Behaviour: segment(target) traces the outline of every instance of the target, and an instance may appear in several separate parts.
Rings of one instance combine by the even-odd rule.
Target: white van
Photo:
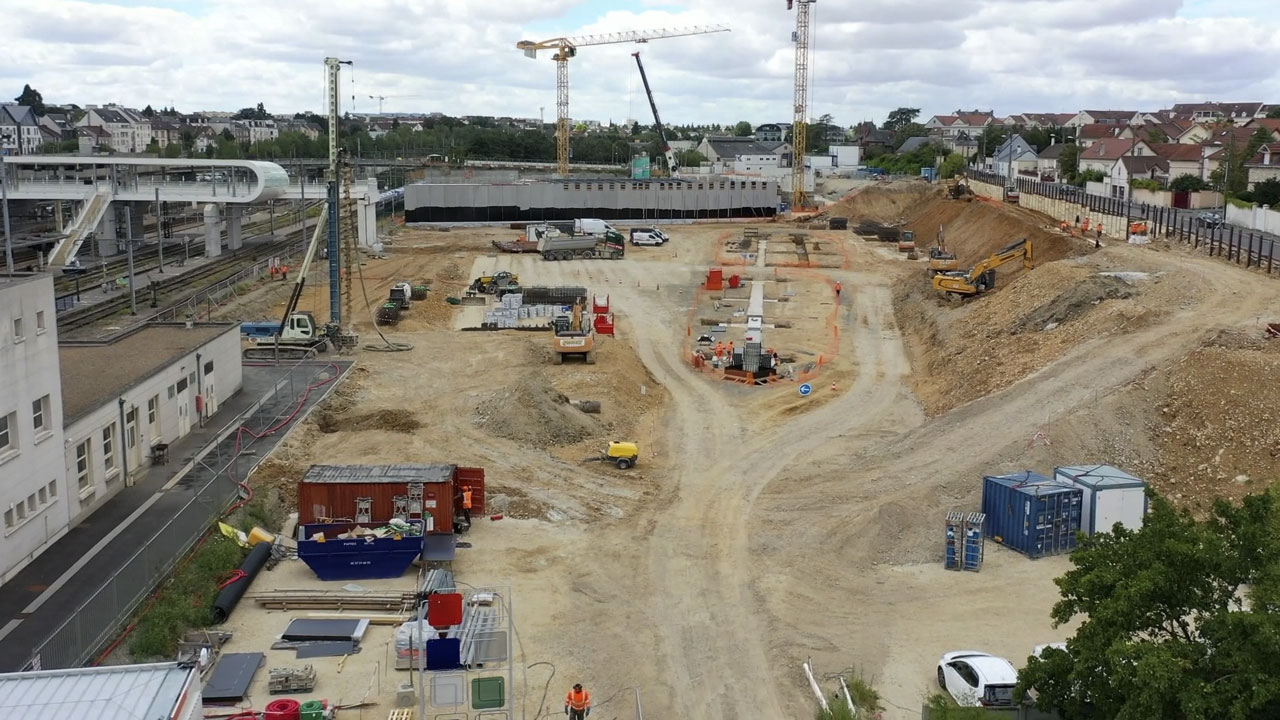
[[[631,228],[630,233],[631,244],[636,245],[659,246],[669,242],[670,238],[659,228],[646,227],[648,228]]]

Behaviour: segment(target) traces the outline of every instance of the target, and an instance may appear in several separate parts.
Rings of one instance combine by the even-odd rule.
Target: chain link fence
[[[247,477],[266,455],[255,449],[259,443],[275,439],[278,434],[266,432],[292,418],[304,405],[308,393],[323,392],[334,386],[346,369],[305,360],[283,370],[279,379],[251,407],[227,424],[193,457],[191,468],[169,494],[154,496],[161,499],[184,489],[192,495],[180,509],[129,557],[107,582],[92,592],[49,637],[38,645],[23,670],[81,667],[112,639],[135,610],[210,528],[239,494],[237,481]]]

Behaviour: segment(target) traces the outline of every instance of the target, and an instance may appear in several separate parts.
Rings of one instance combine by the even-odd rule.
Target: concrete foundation
[[[101,257],[110,257],[120,253],[120,248],[118,240],[119,236],[118,231],[122,228],[116,216],[121,210],[121,205],[113,203],[104,213],[98,227],[94,232],[95,244],[94,253]]]
[[[227,222],[227,241],[228,249],[233,251],[240,249],[243,245],[243,206],[237,205],[226,205],[224,210]]]
[[[534,182],[509,185],[465,184],[410,184],[405,189],[406,221],[412,223],[468,223],[558,220],[585,218],[640,221],[653,220],[687,220],[773,217],[777,211],[779,193],[777,181],[707,177],[696,179],[664,179],[644,181],[611,178]]]

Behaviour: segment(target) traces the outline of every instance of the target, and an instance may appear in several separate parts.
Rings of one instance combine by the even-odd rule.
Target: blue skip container
[[[1013,474],[984,477],[982,506],[986,519],[986,535],[991,539],[1031,558],[1068,553],[1076,547],[1076,534],[1081,530],[1082,512],[1082,490],[1071,484],[1028,471]]]

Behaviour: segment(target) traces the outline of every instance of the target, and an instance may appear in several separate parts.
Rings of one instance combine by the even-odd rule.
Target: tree
[[[904,125],[896,129],[894,133],[894,148],[900,147],[907,139],[914,137],[926,137],[930,134],[927,129],[919,123],[912,122]]]
[[[224,128],[220,135],[220,139],[228,141],[234,141],[235,137],[229,128]]]
[[[1196,192],[1208,189],[1208,184],[1198,176],[1187,173],[1176,177],[1170,182],[1169,186],[1170,190],[1179,191]]]
[[[1094,169],[1089,169],[1075,174],[1072,183],[1078,187],[1083,187],[1089,182],[1103,182],[1107,175],[1100,170]]]
[[[1262,205],[1267,205],[1273,208],[1280,206],[1280,179],[1274,178],[1269,178],[1255,184],[1252,192],[1254,201]]]
[[[887,119],[881,129],[888,131],[895,132],[900,128],[914,122],[920,113],[920,109],[916,108],[899,107],[895,110],[890,112]]]
[[[163,149],[161,153],[161,157],[171,159],[182,157],[183,151],[183,144],[176,142],[169,142]]]
[[[142,111],[142,115],[149,118],[154,117],[156,113],[155,112],[149,103]]]
[[[1079,146],[1073,143],[1064,147],[1059,157],[1059,166],[1064,177],[1072,177],[1077,174],[1079,167],[1079,157],[1081,150]]]
[[[1175,510],[1167,501],[1155,496],[1139,531],[1122,528],[1085,537],[1071,557],[1073,568],[1055,581],[1062,593],[1051,614],[1056,625],[1084,618],[1065,650],[1048,649],[1038,658],[1032,657],[1019,675],[1019,693],[1035,689],[1037,707],[1057,710],[1068,720],[1132,718],[1261,720],[1280,717],[1280,649],[1273,640],[1280,630],[1280,488],[1247,497],[1237,506],[1218,500],[1207,519],[1198,521],[1188,510]]]
[[[703,154],[695,149],[676,151],[675,156],[680,167],[697,167],[709,160]]]
[[[939,170],[940,176],[945,179],[954,177],[960,174],[963,170],[965,166],[965,158],[961,155],[957,153],[950,153],[944,160]]]
[[[1169,143],[1169,137],[1164,131],[1157,127],[1152,127],[1147,129],[1146,136],[1146,141],[1153,144],[1160,143]]]
[[[21,94],[14,99],[20,105],[30,107],[36,115],[43,116],[46,110],[41,93],[33,88],[29,84],[25,84]]]
[[[737,122],[733,129],[733,135],[737,137],[748,137],[752,135],[753,131],[753,127],[750,122],[744,120]]]
[[[1270,109],[1267,114],[1266,117],[1270,119],[1280,119],[1280,106],[1275,106]]]

